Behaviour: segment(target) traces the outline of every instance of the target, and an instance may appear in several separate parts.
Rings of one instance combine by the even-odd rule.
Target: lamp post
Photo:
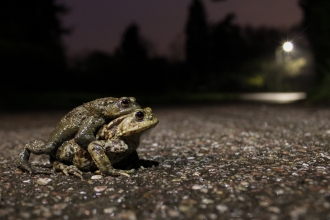
[[[287,41],[288,42],[283,43],[283,45],[277,47],[275,51],[276,62],[279,64],[282,64],[283,62],[283,51],[288,53],[292,51],[293,49],[293,44],[291,42]]]
[[[275,51],[276,63],[280,66],[282,66],[285,61],[288,60],[289,56],[288,55],[291,50],[292,52],[293,46],[294,45],[290,42],[288,41],[286,42],[285,42],[281,45],[277,47]],[[284,73],[282,69],[280,67],[278,74],[276,74],[276,78],[274,83],[279,91],[283,91],[284,86],[283,88]],[[283,53],[286,53],[286,57],[284,57]]]

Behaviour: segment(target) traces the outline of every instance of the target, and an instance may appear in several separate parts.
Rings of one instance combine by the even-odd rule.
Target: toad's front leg
[[[88,147],[88,151],[90,154],[97,167],[100,169],[101,173],[108,175],[117,176],[122,175],[127,176],[131,176],[129,174],[133,173],[133,170],[124,170],[114,169],[109,159],[104,150],[105,148],[105,144],[110,145],[111,145],[111,141],[108,140],[107,142],[106,142],[102,140],[98,141],[94,141],[90,143]]]
[[[84,120],[77,133],[74,138],[75,142],[84,149],[86,150],[88,147],[89,143],[96,140],[95,134],[100,127],[105,124],[105,119],[101,117],[90,116],[90,117]]]

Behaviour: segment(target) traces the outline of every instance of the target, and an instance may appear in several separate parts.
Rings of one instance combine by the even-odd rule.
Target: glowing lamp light
[[[290,42],[285,42],[283,45],[283,50],[287,52],[288,52],[292,51],[293,47],[293,44]]]

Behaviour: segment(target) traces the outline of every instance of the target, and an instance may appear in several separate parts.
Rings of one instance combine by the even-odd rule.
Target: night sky
[[[138,1],[134,0],[101,0],[97,1],[87,0],[60,0],[66,5],[70,7],[71,11],[66,15],[62,17],[62,22],[65,27],[73,28],[73,32],[64,38],[64,42],[69,55],[87,52],[89,50],[96,49],[112,53],[120,43],[121,37],[126,27],[133,22],[137,23],[140,27],[141,34],[152,44],[156,53],[162,55],[169,54],[169,47],[172,42],[177,42],[184,39],[184,28],[187,20],[188,12],[188,8],[192,1],[188,0],[142,0]],[[221,20],[228,13],[233,11],[236,15],[236,22],[240,24],[249,24],[255,26],[265,25],[286,28],[299,23],[302,18],[302,13],[298,5],[298,0],[229,0],[222,2],[215,3],[209,0],[203,0],[206,9],[208,22],[215,22]]]

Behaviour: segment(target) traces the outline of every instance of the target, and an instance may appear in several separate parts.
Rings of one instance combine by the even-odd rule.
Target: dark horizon
[[[1,57],[5,60],[2,79],[2,90],[13,94],[49,92],[55,92],[63,97],[50,104],[54,105],[64,97],[68,98],[67,94],[76,94],[80,97],[91,94],[104,96],[129,93],[157,101],[168,102],[173,103],[173,98],[191,100],[191,94],[195,94],[197,98],[201,94],[208,99],[226,99],[226,93],[253,92],[290,92],[299,91],[310,92],[313,88],[317,97],[328,97],[325,71],[327,67],[329,37],[326,31],[329,23],[328,14],[329,3],[300,0],[300,4],[291,4],[305,17],[297,19],[285,19],[285,5],[272,5],[272,10],[266,10],[265,6],[259,2],[259,9],[275,21],[281,18],[288,22],[287,28],[266,26],[262,28],[254,26],[246,27],[240,19],[245,18],[241,14],[248,13],[253,18],[261,17],[266,18],[265,14],[253,12],[257,7],[253,4],[261,0],[249,0],[252,11],[240,4],[241,13],[231,10],[221,13],[217,7],[233,4],[238,0],[229,0],[216,3],[210,0],[186,0],[187,5],[155,3],[133,7],[134,3],[108,3],[113,10],[108,10],[107,5],[92,4],[84,0],[80,7],[90,6],[79,20],[88,33],[84,34],[72,27],[72,34],[65,37],[80,36],[75,42],[81,45],[81,50],[89,45],[88,41],[93,42],[86,53],[79,52],[78,57],[67,57],[64,51],[72,45],[65,42],[64,38],[67,30],[70,26],[58,18],[69,18],[75,11],[72,5],[66,5],[64,1],[58,2],[54,0],[35,0],[31,2],[16,0],[2,9],[2,16],[9,19],[2,19],[1,50]],[[171,35],[176,31],[166,31],[169,27],[178,29],[183,41],[175,43],[172,57],[156,56],[150,55],[150,45],[155,44],[155,49],[161,56],[161,49],[166,48],[171,40]],[[293,39],[294,51],[284,53],[280,46],[284,41]],[[162,35],[160,40],[155,40],[145,33]],[[219,12],[219,18],[213,19],[212,9]],[[132,19],[132,16],[147,19],[147,24],[138,19]],[[178,9],[182,20],[175,16]],[[176,58],[182,52],[184,59]],[[117,36],[119,40],[113,40],[109,37]],[[324,67],[322,70],[316,69],[316,65]],[[164,47],[158,47],[158,43],[162,43]],[[266,23],[267,19],[258,19]],[[5,96],[4,100],[13,99]],[[105,15],[113,16],[111,20]],[[125,16],[127,12],[131,12],[129,16]],[[171,10],[174,5],[177,10]],[[66,9],[71,6],[71,11]],[[170,14],[165,9],[170,10]]]
[[[73,28],[72,33],[64,37],[64,42],[66,49],[66,53],[70,55],[80,53],[85,51],[98,50],[111,53],[119,46],[122,35],[127,27],[133,22],[137,23],[140,27],[142,36],[152,44],[154,52],[159,55],[169,55],[169,45],[174,41],[184,41],[184,29],[187,21],[188,13],[188,8],[192,1],[190,0],[184,0],[179,2],[171,0],[164,2],[154,2],[150,0],[144,1],[144,5],[139,2],[119,2],[105,1],[96,3],[86,0],[62,0],[62,2],[71,8],[70,12],[61,18],[64,26]],[[232,12],[236,14],[235,23],[240,25],[265,26],[280,28],[288,28],[301,22],[302,18],[302,12],[298,5],[297,0],[280,0],[275,2],[270,0],[251,0],[247,2],[243,2],[238,0],[228,0],[215,3],[211,1],[203,1],[206,11],[208,23],[215,23],[224,18],[228,13]]]

